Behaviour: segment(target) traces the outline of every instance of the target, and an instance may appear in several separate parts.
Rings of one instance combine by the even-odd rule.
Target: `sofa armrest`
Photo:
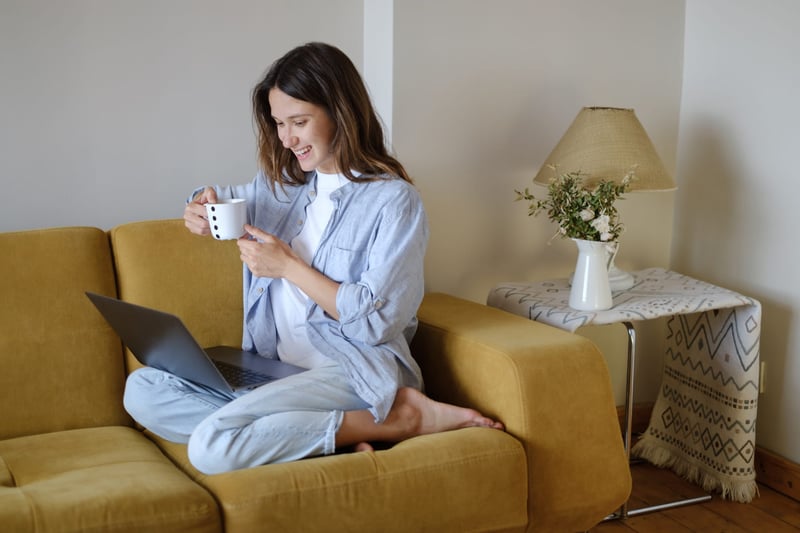
[[[503,422],[508,433],[522,441],[528,459],[529,511],[529,531],[578,531],[588,529],[617,508],[628,498],[631,488],[630,470],[625,455],[608,371],[604,358],[595,345],[585,338],[496,309],[443,294],[427,294],[418,313],[420,325],[412,344],[412,351],[422,369],[428,394],[436,399],[476,409]]]

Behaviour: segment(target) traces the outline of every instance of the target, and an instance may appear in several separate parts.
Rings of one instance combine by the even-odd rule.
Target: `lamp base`
[[[612,262],[609,268],[609,283],[612,293],[629,289],[634,285],[634,277],[629,273],[622,270],[615,266]]]

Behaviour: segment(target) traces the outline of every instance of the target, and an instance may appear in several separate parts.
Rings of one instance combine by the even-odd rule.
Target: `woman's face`
[[[276,125],[278,136],[284,147],[291,150],[297,159],[303,171],[307,172],[316,169],[321,172],[330,174],[337,173],[336,162],[333,156],[331,144],[335,131],[335,125],[323,108],[315,104],[293,98],[277,88],[271,88],[268,96],[272,117]]]

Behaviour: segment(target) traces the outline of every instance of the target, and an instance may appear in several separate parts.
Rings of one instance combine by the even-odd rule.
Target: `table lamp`
[[[649,137],[632,109],[604,107],[584,107],[579,113],[546,160],[533,180],[536,184],[547,186],[554,176],[553,166],[560,172],[580,172],[584,177],[584,185],[591,188],[602,179],[619,183],[628,172],[635,168],[635,177],[627,191],[668,191],[677,189],[675,183],[665,167]],[[609,268],[609,282],[612,291],[626,290],[633,285],[633,276],[617,268],[612,258]]]

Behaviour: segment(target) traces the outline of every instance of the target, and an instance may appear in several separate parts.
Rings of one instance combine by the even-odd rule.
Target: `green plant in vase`
[[[528,216],[535,216],[545,211],[551,221],[557,224],[558,228],[556,235],[569,238],[612,243],[616,243],[624,228],[620,221],[615,202],[628,190],[630,183],[635,178],[633,169],[618,184],[608,180],[602,180],[594,187],[590,189],[584,186],[584,175],[579,171],[570,172],[556,175],[549,183],[547,196],[543,198],[535,197],[526,187],[524,191],[515,190],[517,201],[525,200],[529,202]]]
[[[611,308],[613,301],[609,282],[608,267],[612,263],[618,247],[618,240],[623,228],[615,203],[628,189],[635,174],[631,171],[617,183],[607,180],[601,180],[592,188],[584,186],[584,175],[579,172],[570,172],[556,175],[548,185],[548,196],[538,199],[527,188],[523,191],[516,190],[517,200],[526,200],[529,204],[528,216],[535,216],[545,211],[551,221],[557,224],[558,230],[554,236],[570,238],[577,244],[579,254],[570,292],[569,305],[577,310],[594,311]]]

